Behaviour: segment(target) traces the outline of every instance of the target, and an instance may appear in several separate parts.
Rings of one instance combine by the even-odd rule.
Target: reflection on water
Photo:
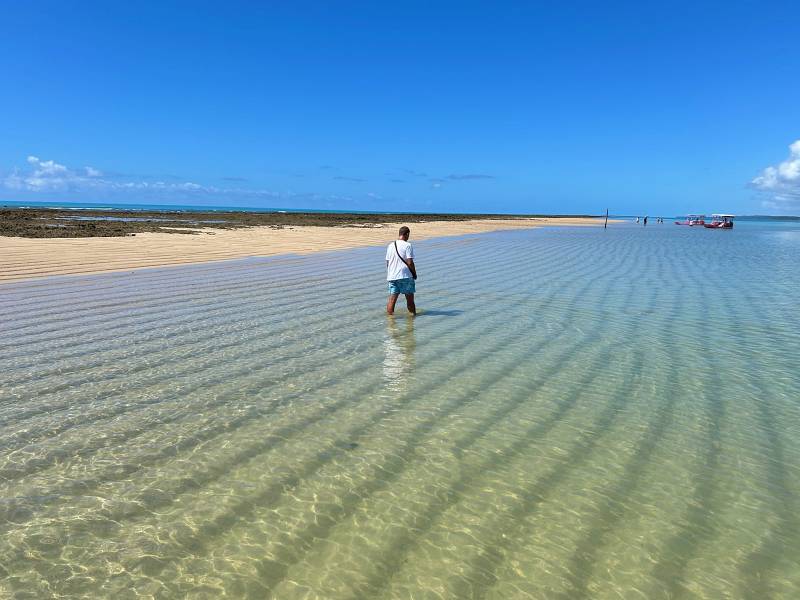
[[[393,315],[387,315],[387,335],[384,341],[384,353],[383,372],[387,388],[391,390],[399,390],[403,388],[405,379],[414,371],[414,352],[416,345],[414,330],[415,316],[398,317]]]
[[[800,406],[799,249],[783,232],[747,223],[728,232],[669,226],[523,231],[415,243],[427,274],[418,291],[420,316],[384,318],[383,248],[312,256],[251,260],[0,285],[0,598],[212,598],[339,599],[452,598],[718,598],[800,598]]]

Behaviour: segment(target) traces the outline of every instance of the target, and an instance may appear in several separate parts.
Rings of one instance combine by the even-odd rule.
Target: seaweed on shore
[[[465,221],[477,219],[507,219],[532,217],[537,215],[468,214],[435,214],[280,212],[211,211],[207,212],[155,210],[118,210],[35,208],[0,208],[0,236],[35,238],[71,238],[127,236],[145,232],[192,234],[211,229],[235,229],[259,226],[278,228],[296,226],[347,226],[374,227],[394,223],[416,223],[436,221]]]

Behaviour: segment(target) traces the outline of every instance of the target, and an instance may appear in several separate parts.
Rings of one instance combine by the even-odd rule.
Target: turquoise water
[[[800,326],[800,227],[746,223],[729,232],[663,225],[541,229],[417,242],[420,317],[384,316],[383,248],[321,255],[248,260],[97,276],[52,279],[0,285],[0,596],[36,597],[469,598],[795,598],[800,596]]]

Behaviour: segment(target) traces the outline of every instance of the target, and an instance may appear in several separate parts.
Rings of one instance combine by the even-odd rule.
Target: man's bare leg
[[[387,314],[392,315],[394,312],[395,307],[399,294],[390,294],[387,301]]]
[[[416,315],[416,309],[415,305],[414,294],[405,294],[405,297],[408,311],[413,315]]]

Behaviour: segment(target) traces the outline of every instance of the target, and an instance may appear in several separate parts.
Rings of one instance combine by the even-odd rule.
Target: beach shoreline
[[[311,253],[383,245],[396,238],[396,228],[401,221],[393,218],[391,222],[371,220],[341,225],[265,225],[223,229],[208,227],[184,229],[181,236],[173,233],[147,231],[130,235],[110,237],[32,238],[0,236],[0,283],[55,276],[95,274],[246,258]],[[424,217],[416,215],[402,215],[412,230],[412,241],[497,231],[556,226],[602,226],[602,219],[589,217],[518,217],[466,218],[462,216],[457,220],[415,222]]]

